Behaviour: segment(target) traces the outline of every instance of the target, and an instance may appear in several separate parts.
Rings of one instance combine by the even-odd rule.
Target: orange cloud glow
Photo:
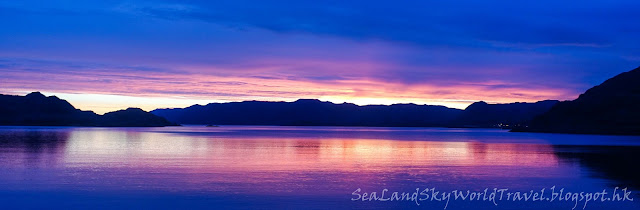
[[[297,80],[285,78],[270,77],[214,76],[216,75],[161,73],[145,74],[137,72],[85,72],[76,74],[66,73],[27,73],[19,71],[6,71],[5,75],[19,80],[3,82],[1,89],[3,93],[22,94],[31,91],[42,91],[50,95],[55,95],[68,100],[78,108],[102,113],[133,106],[137,106],[147,110],[169,107],[184,107],[198,103],[256,100],[275,101],[293,101],[300,98],[313,98],[336,103],[348,102],[360,105],[375,104],[414,103],[419,104],[442,105],[455,108],[464,108],[473,102],[483,100],[491,103],[530,102],[548,99],[568,99],[574,97],[575,93],[566,90],[542,87],[520,86],[516,84],[507,84],[497,81],[488,81],[484,83],[452,83],[448,85],[436,84],[404,84],[396,82],[362,78],[358,79],[308,80]]]

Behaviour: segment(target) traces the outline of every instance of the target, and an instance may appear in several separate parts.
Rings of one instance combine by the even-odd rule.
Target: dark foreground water
[[[269,209],[277,208],[306,209],[381,208],[446,209],[568,209],[584,209],[587,195],[606,190],[607,194],[587,203],[585,209],[640,209],[638,161],[640,156],[640,137],[516,133],[487,129],[393,128],[305,127],[234,126],[218,127],[186,126],[182,127],[147,128],[7,127],[0,127],[0,209],[60,208],[103,209],[221,209],[238,208]],[[438,201],[454,190],[462,191],[466,198],[450,196],[448,200]],[[552,186],[556,194],[564,187],[563,193],[552,200]],[[394,200],[393,192],[399,192],[400,201]],[[627,188],[627,197],[635,201],[625,200],[623,188]],[[569,200],[558,200],[568,193]],[[408,197],[401,198],[403,191]]]

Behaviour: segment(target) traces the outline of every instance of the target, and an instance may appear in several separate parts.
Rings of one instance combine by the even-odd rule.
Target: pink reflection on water
[[[303,137],[259,135],[187,135],[172,133],[111,130],[79,130],[71,131],[62,160],[63,167],[80,171],[75,178],[82,180],[89,176],[100,176],[113,184],[97,183],[87,180],[87,184],[97,184],[107,188],[173,191],[187,191],[274,194],[348,194],[355,188],[414,187],[422,185],[488,187],[498,181],[511,186],[518,185],[518,180],[534,178],[548,178],[569,177],[576,168],[571,166],[559,167],[559,162],[550,145],[539,144],[487,143],[472,141],[408,141],[359,138],[342,138],[308,135]]]

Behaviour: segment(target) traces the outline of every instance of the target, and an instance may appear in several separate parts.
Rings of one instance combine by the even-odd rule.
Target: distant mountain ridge
[[[107,113],[103,115],[99,115],[91,111],[82,111],[77,109],[65,100],[60,99],[55,96],[45,96],[39,92],[34,92],[24,96],[4,95],[0,94],[0,125],[44,126],[90,126],[113,127],[151,127],[177,125],[163,118],[144,111],[138,108],[131,108],[114,112]]]
[[[211,103],[204,106],[196,105],[182,109],[155,109],[152,113],[183,124],[208,124],[231,125],[260,125],[319,126],[406,126],[410,127],[421,126],[444,126],[446,121],[450,121],[459,114],[460,110],[439,106],[407,104],[397,104],[388,106],[378,105],[359,106],[350,103],[336,104],[329,102],[323,102],[313,99],[301,99],[294,102],[274,102],[252,101],[224,103]]]
[[[535,118],[529,127],[525,127],[514,129],[514,131],[535,132],[566,133],[601,134],[640,135],[640,67],[623,73],[607,80],[601,84],[591,88],[574,100],[561,102],[552,107],[549,111]]]
[[[526,125],[536,116],[541,114],[547,111],[559,101],[555,100],[546,100],[533,103],[524,103],[520,102],[505,104],[489,104],[483,101],[476,102],[467,107],[461,115],[452,124],[465,127],[495,127],[508,128]]]
[[[131,108],[99,115],[93,112],[78,110],[66,101],[53,96],[47,97],[38,92],[34,92],[24,96],[0,95],[0,125],[69,126],[103,126],[107,127],[120,126],[124,127],[135,126],[164,126],[177,125],[171,122],[183,124],[246,125],[328,126],[360,126],[383,127],[483,127],[509,128],[513,126],[527,125],[530,120],[537,115],[545,112],[558,101],[543,101],[532,103],[488,104],[484,102],[477,102],[462,110],[442,106],[409,104],[375,105],[360,106],[349,103],[336,104],[329,102],[324,102],[314,99],[302,99],[292,102],[275,102],[253,101],[222,103],[211,103],[203,106],[195,105],[186,108],[158,109],[154,110],[150,113],[137,108]]]
[[[640,67],[630,71],[622,73],[588,90],[573,101],[559,101],[549,100],[532,103],[490,104],[482,101],[473,103],[463,110],[441,106],[406,104],[360,106],[349,103],[336,104],[312,99],[301,99],[294,102],[275,102],[253,101],[222,103],[212,103],[205,105],[195,105],[185,108],[157,109],[149,113],[137,108],[131,108],[99,115],[93,112],[78,110],[66,101],[53,96],[47,97],[38,92],[31,93],[25,96],[0,95],[0,125],[89,126],[162,126],[177,125],[171,122],[186,124],[244,125],[334,126],[426,127],[488,127],[513,128],[512,131],[533,132],[599,134],[640,135]]]
[[[372,105],[360,106],[349,103],[336,104],[329,102],[324,102],[314,99],[302,99],[292,102],[275,102],[253,101],[222,103],[212,103],[205,105],[195,105],[185,108],[155,109],[151,113],[167,118],[171,121],[183,124],[249,125],[277,125],[300,126],[365,126],[388,127],[508,127],[513,124],[524,124],[529,122],[533,117],[546,111],[558,101],[545,101],[534,103],[488,104],[484,102],[477,102],[463,110],[440,106],[408,104],[380,105]]]

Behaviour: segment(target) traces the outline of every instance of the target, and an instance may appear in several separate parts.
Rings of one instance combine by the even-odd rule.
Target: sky
[[[640,1],[560,1],[550,0],[528,1],[373,1],[257,1],[155,1],[100,1],[24,0],[0,2],[0,93],[20,95],[36,91],[66,99],[78,108],[102,113],[130,107],[139,107],[146,110],[220,102],[253,100],[272,101],[293,101],[300,98],[313,98],[337,103],[376,104],[410,103],[440,105],[456,108],[464,108],[473,102],[482,100],[491,103],[530,102],[548,99],[571,100],[587,89],[613,76],[640,67]]]

